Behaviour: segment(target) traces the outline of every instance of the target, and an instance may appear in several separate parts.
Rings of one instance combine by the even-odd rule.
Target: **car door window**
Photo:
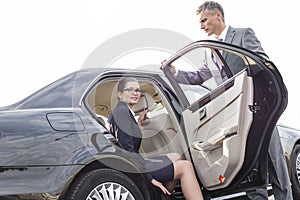
[[[175,78],[184,79],[184,80],[179,81],[181,88],[190,104],[192,104],[206,95],[213,91],[221,85],[227,80],[231,77],[237,74],[246,68],[247,64],[247,59],[240,55],[221,49],[197,48],[190,51],[178,58],[171,64],[177,69],[177,73],[175,74]],[[184,77],[180,75],[180,71],[188,72],[188,75]],[[194,80],[200,76],[203,82],[199,83]]]

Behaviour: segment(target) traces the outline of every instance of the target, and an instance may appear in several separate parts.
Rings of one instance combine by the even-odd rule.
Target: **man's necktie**
[[[213,61],[216,65],[219,70],[221,69],[221,65],[216,58],[213,53],[214,52],[211,52],[211,56]],[[222,42],[222,39],[220,38],[219,37],[218,41]],[[220,51],[216,49],[215,51],[216,51],[220,52],[220,54],[222,53]]]

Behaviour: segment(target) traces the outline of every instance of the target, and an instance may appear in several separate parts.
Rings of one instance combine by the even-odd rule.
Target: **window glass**
[[[200,99],[205,95],[212,91],[222,84],[227,80],[237,74],[241,71],[246,69],[247,59],[241,55],[222,49],[196,48],[186,53],[173,62],[172,64],[177,70],[174,76],[180,85],[190,104],[191,104]]]

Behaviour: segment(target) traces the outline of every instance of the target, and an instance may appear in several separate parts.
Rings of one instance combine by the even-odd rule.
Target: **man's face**
[[[220,30],[221,22],[222,21],[220,13],[215,11],[208,11],[206,10],[199,13],[200,18],[199,22],[201,25],[201,29],[203,29],[208,36],[209,36],[213,34],[219,35],[218,31]]]

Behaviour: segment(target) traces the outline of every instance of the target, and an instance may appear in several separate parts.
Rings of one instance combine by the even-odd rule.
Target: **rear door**
[[[167,61],[163,67],[163,71],[170,81],[180,100],[182,107],[182,118],[188,145],[197,174],[206,189],[211,190],[222,189],[230,187],[234,188],[242,182],[262,156],[267,154],[267,146],[275,124],[286,106],[286,90],[281,78],[274,65],[252,53],[234,46],[212,41],[203,41],[191,44]],[[170,73],[169,66],[177,68],[177,74]],[[265,181],[266,176],[261,178]]]

